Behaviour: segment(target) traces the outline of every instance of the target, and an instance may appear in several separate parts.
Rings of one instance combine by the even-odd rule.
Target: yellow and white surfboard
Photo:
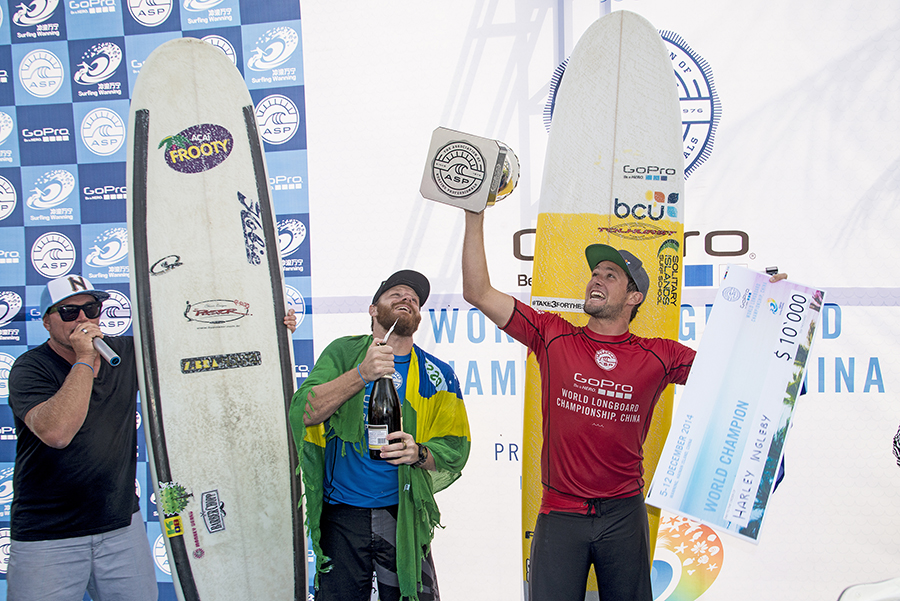
[[[650,289],[630,331],[641,336],[677,339],[682,271],[684,188],[681,117],[675,77],[667,51],[657,30],[646,19],[627,11],[616,11],[598,20],[584,34],[573,51],[555,97],[540,200],[533,273],[532,304],[536,308],[558,307],[560,315],[579,326],[588,321],[581,309],[589,273],[584,254],[586,245],[604,243],[619,249],[627,249],[642,260],[650,279]],[[523,530],[524,572],[527,580],[531,538],[541,501],[541,391],[538,364],[529,356],[526,374],[523,474]],[[651,480],[671,422],[673,387],[668,387],[658,403],[644,448],[645,491]],[[650,506],[651,540],[655,541],[660,512]],[[587,589],[597,590],[593,574]]]

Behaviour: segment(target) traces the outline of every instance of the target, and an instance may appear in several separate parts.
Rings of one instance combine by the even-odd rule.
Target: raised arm
[[[477,308],[493,322],[501,327],[507,324],[514,310],[515,300],[511,296],[501,292],[491,285],[485,253],[483,224],[485,212],[477,213],[465,211],[465,231],[462,254],[463,294],[465,300]]]
[[[507,324],[512,314],[515,304],[513,297],[499,291],[491,285],[484,247],[484,212],[478,213],[465,211],[465,232],[462,253],[463,295],[465,300],[480,310],[492,321],[501,327]],[[786,279],[787,275],[782,273],[773,276],[770,281],[774,282]]]

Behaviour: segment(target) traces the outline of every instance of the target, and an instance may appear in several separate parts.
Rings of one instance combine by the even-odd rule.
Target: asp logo
[[[64,79],[64,68],[59,58],[53,53],[44,49],[37,49],[28,53],[22,60],[19,66],[19,76],[21,84],[28,93],[39,98],[47,98],[56,93],[62,86]]]
[[[127,0],[128,5],[128,9],[133,18],[140,24],[147,27],[155,27],[160,25],[165,22],[173,11],[173,0]]]
[[[110,296],[103,304],[102,312],[99,319],[99,324],[101,329],[105,335],[114,336],[120,336],[124,334],[132,324],[132,309],[130,301],[126,295],[114,289],[110,289],[105,292],[108,292]],[[138,420],[140,420],[140,413],[138,413]]]
[[[288,309],[294,309],[297,322],[296,326],[300,326],[303,323],[306,312],[306,304],[303,295],[295,288],[289,285],[285,285],[285,293]]]
[[[76,259],[76,249],[71,240],[63,234],[58,232],[49,232],[40,236],[34,243],[31,250],[31,261],[36,271],[41,275],[49,279],[55,279],[69,273],[74,266]]]
[[[229,59],[234,65],[237,65],[237,54],[233,46],[227,38],[217,35],[209,35],[202,38],[202,41],[206,42],[222,50]]]
[[[17,204],[17,192],[14,186],[9,180],[0,175],[0,221],[4,220],[12,214]]]
[[[299,129],[300,119],[298,108],[294,102],[286,96],[279,94],[273,94],[264,98],[256,107],[255,114],[259,127],[261,136],[265,142],[275,145],[283,144],[289,141]]]
[[[98,108],[89,112],[82,121],[80,129],[85,146],[93,153],[100,156],[108,156],[113,154],[121,148],[125,141],[127,132],[124,121],[115,111],[107,108]]]

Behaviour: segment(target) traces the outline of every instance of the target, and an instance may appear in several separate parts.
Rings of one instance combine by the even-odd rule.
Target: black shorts
[[[589,569],[593,564],[597,577],[600,599],[619,601],[652,601],[649,529],[646,509],[642,494],[627,498],[595,501],[598,508],[595,514],[589,515],[559,512],[538,515],[532,542],[528,577],[529,601],[584,601]]]
[[[399,601],[400,593],[396,562],[396,506],[377,509],[360,508],[341,504],[323,503],[321,522],[321,546],[324,554],[331,559],[324,567],[332,566],[330,571],[319,574],[319,587],[316,592],[316,601],[370,601],[373,585],[373,573],[377,584],[380,601]],[[440,601],[432,557],[430,552],[422,562],[422,576],[423,590],[418,592],[419,601]]]

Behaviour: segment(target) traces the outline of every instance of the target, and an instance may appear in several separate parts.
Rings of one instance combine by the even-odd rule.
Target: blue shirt
[[[399,502],[397,467],[383,460],[374,460],[369,457],[367,436],[363,436],[361,444],[362,454],[354,447],[336,438],[327,441],[325,451],[324,501],[333,504],[340,503],[356,507],[375,508],[395,505]],[[394,384],[401,400],[401,414],[405,403],[405,388],[411,357],[411,355],[395,356]],[[368,383],[365,390],[364,407],[364,419],[367,426],[369,401],[373,383]]]

